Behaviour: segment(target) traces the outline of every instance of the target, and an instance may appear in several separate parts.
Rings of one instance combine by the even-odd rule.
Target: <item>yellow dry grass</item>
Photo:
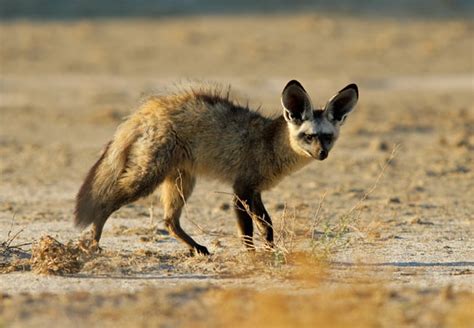
[[[82,268],[86,261],[91,257],[93,253],[97,251],[97,244],[88,239],[80,240],[76,243],[70,241],[65,245],[47,234],[46,236],[41,237],[39,241],[32,246],[32,255],[30,260],[32,271],[38,274],[54,274],[58,275],[78,273]]]

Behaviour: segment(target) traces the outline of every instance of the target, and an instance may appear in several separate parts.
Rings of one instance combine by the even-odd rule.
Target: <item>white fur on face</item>
[[[323,119],[319,121],[311,120],[303,121],[303,123],[299,126],[298,133],[302,132],[306,134],[335,134],[337,129],[335,125],[329,121],[330,120],[324,117]]]
[[[301,124],[289,123],[290,143],[294,151],[305,157],[315,157],[320,148],[320,146],[317,140],[310,145],[301,138],[302,135],[314,135],[329,134],[334,136],[333,141],[328,151],[331,149],[339,135],[339,125],[332,122],[324,115],[316,120],[312,114],[311,119],[303,121]]]

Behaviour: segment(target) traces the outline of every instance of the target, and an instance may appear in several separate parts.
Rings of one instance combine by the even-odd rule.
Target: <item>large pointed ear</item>
[[[303,87],[299,82],[295,80],[291,80],[287,84],[283,90],[281,100],[284,111],[284,117],[286,121],[291,122],[298,123],[309,118],[312,113],[312,105],[311,100],[309,96]]]
[[[350,84],[341,90],[334,96],[329,100],[325,107],[328,117],[331,121],[335,121],[342,125],[344,121],[350,112],[354,109],[356,104],[358,100],[359,93],[358,92],[358,88],[356,84]]]

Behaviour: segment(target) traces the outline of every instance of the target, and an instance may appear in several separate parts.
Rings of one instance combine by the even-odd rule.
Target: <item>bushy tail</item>
[[[93,223],[105,222],[109,215],[121,206],[120,201],[120,189],[118,185],[118,181],[125,167],[129,150],[136,138],[135,132],[122,125],[118,130],[113,141],[109,142],[97,162],[91,167],[76,197],[75,217],[74,222],[77,227],[84,228]]]

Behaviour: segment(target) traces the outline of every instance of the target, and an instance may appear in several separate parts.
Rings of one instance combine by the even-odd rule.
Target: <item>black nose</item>
[[[328,153],[327,151],[323,149],[324,150],[320,150],[319,153],[319,159],[322,160],[326,159],[328,157]]]

